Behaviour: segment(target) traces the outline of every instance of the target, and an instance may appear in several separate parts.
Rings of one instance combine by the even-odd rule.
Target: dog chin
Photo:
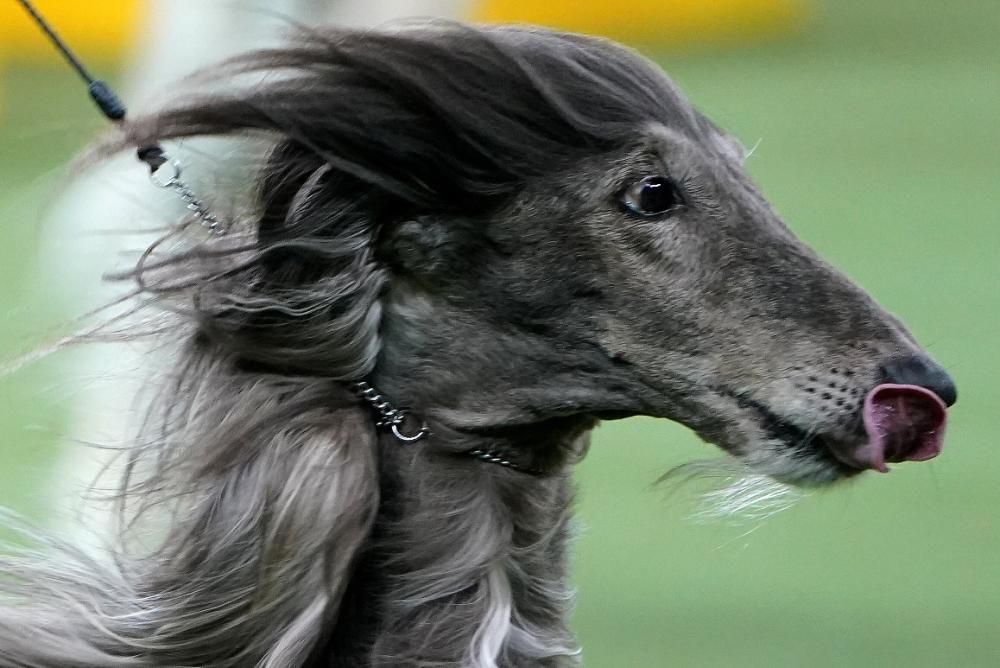
[[[748,469],[782,483],[798,487],[814,488],[826,486],[857,475],[862,471],[845,465],[816,443],[804,448],[795,448],[780,439],[769,439],[755,443],[737,456]]]

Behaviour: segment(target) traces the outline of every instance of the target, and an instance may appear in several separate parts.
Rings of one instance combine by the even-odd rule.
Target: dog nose
[[[910,356],[889,361],[881,367],[883,382],[902,385],[915,385],[934,392],[948,407],[952,406],[957,401],[957,389],[951,377],[939,366],[926,358],[918,356]]]

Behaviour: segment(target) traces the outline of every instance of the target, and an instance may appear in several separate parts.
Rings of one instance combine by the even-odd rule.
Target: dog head
[[[248,57],[238,68],[282,73],[263,85],[205,98],[132,125],[126,140],[261,130],[278,138],[262,183],[257,256],[219,282],[254,309],[200,295],[208,331],[256,362],[348,380],[369,374],[388,394],[449,430],[482,431],[563,420],[652,415],[680,421],[761,473],[797,484],[821,484],[894,462],[936,456],[955,386],[898,321],[793,235],[746,174],[742,145],[695,110],[659,69],[633,52],[603,40],[523,28],[479,28],[434,24],[389,32],[310,34],[298,47]]]
[[[572,113],[597,115],[625,103],[642,119],[618,137],[619,143],[536,178],[495,210],[475,216],[427,216],[399,224],[388,243],[388,262],[394,269],[386,315],[386,364],[403,366],[415,355],[439,375],[420,379],[455,423],[476,428],[582,413],[602,417],[644,414],[678,420],[760,472],[796,484],[819,485],[869,469],[886,470],[886,462],[933,458],[941,448],[946,405],[955,402],[955,386],[895,317],[793,235],[746,174],[742,145],[693,109],[668,80],[632,53],[598,42],[572,41],[577,52],[559,52],[546,62],[546,42],[564,38],[535,33],[514,36],[552,77],[580,66],[599,83],[576,82],[556,91]],[[639,72],[632,81],[615,77],[615,68]]]

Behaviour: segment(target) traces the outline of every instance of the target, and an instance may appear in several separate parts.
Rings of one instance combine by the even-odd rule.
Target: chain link
[[[225,230],[218,218],[210,211],[204,205],[194,192],[181,178],[181,165],[175,160],[167,160],[155,168],[151,166],[150,179],[153,184],[160,188],[173,190],[185,203],[188,210],[192,211],[200,221],[202,225],[210,234],[220,236],[225,234]],[[169,175],[161,174],[161,172],[169,172]]]
[[[467,452],[468,455],[485,462],[499,465],[517,471],[534,475],[542,475],[543,471],[533,468],[523,466],[513,461],[507,456],[499,450],[487,449],[475,449]]]
[[[357,396],[368,404],[378,417],[376,427],[384,430],[388,429],[397,439],[405,443],[415,442],[429,435],[430,431],[426,422],[422,422],[418,432],[411,434],[402,433],[402,426],[408,415],[406,411],[396,408],[368,382],[362,381],[350,383],[350,387]],[[506,455],[499,450],[482,448],[469,450],[466,454],[481,461],[499,465],[517,471],[534,475],[540,475],[545,473],[539,469],[523,466],[513,461]]]
[[[405,443],[410,443],[418,441],[431,433],[426,422],[422,422],[419,430],[415,433],[403,433],[403,424],[408,415],[406,411],[393,407],[372,385],[364,381],[352,382],[350,388],[375,411],[379,418],[376,422],[376,427],[384,430],[388,430],[399,440]]]

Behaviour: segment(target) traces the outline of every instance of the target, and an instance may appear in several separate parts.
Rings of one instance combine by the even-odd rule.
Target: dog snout
[[[929,390],[935,394],[950,408],[957,400],[957,389],[954,382],[948,373],[938,365],[925,357],[914,355],[895,359],[883,364],[880,368],[882,382],[902,385],[915,385]]]

